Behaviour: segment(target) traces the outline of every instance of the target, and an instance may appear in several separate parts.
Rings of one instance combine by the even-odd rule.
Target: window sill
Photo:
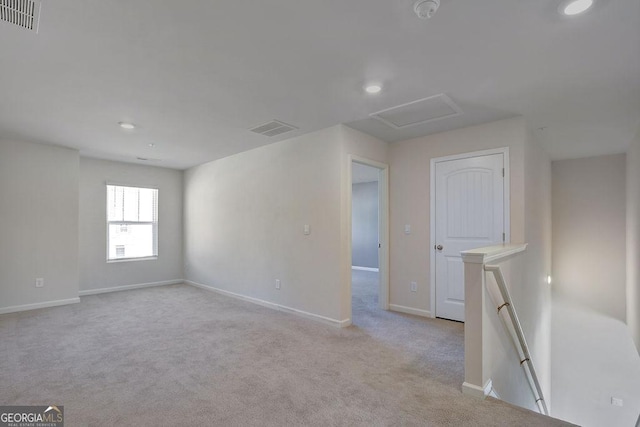
[[[126,262],[143,261],[147,261],[156,260],[159,258],[156,256],[153,256],[149,257],[129,258],[109,259],[107,259],[106,263],[119,263]]]

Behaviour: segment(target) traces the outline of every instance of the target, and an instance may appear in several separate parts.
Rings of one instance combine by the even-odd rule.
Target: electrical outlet
[[[411,292],[417,292],[417,282],[410,282],[410,288]]]
[[[623,407],[623,400],[622,398],[612,397],[611,399],[611,403],[613,406],[622,407]]]
[[[281,282],[280,279],[276,279],[275,282],[275,289],[280,290],[281,286]]]
[[[36,288],[40,288],[44,287],[44,279],[42,278],[36,278],[35,282],[35,286]]]
[[[411,234],[411,226],[410,224],[406,224],[404,228],[404,233],[407,235]]]

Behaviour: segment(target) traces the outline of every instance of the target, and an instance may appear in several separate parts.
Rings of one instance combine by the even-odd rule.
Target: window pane
[[[155,222],[156,220],[155,215],[157,211],[156,206],[157,190],[153,189],[140,189],[139,198],[139,221],[148,222]]]
[[[158,193],[157,189],[142,188],[111,185],[107,185],[108,260],[139,258],[157,256],[157,223]]]
[[[124,221],[140,221],[139,216],[139,197],[140,189],[128,187],[124,187]]]
[[[120,224],[109,224],[109,250],[108,259],[147,257],[158,256],[155,250],[154,237],[154,232],[155,226],[152,224],[130,224],[123,226]]]
[[[123,207],[123,199],[124,187],[121,187],[109,185],[107,187],[108,221],[122,221],[124,212]]]

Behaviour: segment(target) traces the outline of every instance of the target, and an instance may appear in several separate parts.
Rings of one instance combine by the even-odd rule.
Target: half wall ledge
[[[485,318],[485,273],[484,266],[491,262],[495,263],[525,251],[527,247],[526,243],[520,244],[504,244],[479,248],[461,252],[464,268],[465,304],[464,344],[465,360],[465,379],[462,389],[463,393],[469,395],[480,398],[486,397],[491,391],[492,379],[485,368],[486,360],[484,360],[483,341],[484,334],[483,325]]]

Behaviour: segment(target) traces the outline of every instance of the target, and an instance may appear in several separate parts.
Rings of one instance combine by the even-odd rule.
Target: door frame
[[[389,165],[355,155],[351,154],[348,157],[348,181],[349,183],[347,192],[348,198],[347,206],[348,216],[348,254],[350,274],[348,276],[349,300],[349,319],[352,319],[352,310],[351,306],[352,294],[352,282],[351,278],[352,264],[352,188],[353,183],[352,168],[353,163],[357,163],[372,167],[379,169],[378,192],[378,238],[380,246],[378,254],[379,265],[379,269],[378,273],[379,277],[379,307],[384,310],[389,310]]]
[[[430,258],[430,309],[432,318],[436,318],[436,254],[434,248],[436,244],[436,163],[491,155],[498,154],[503,154],[505,174],[503,184],[504,222],[505,243],[510,243],[511,239],[510,226],[510,172],[509,147],[503,147],[501,148],[484,150],[442,157],[432,158],[430,162],[430,240],[429,244]]]

